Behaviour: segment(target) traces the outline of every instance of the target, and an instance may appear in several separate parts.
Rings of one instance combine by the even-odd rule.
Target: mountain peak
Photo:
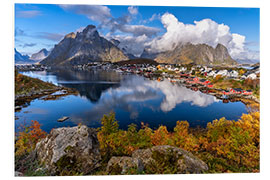
[[[63,38],[70,38],[74,39],[76,36],[77,35],[73,32],[72,32],[68,34]]]
[[[99,37],[99,33],[97,31],[96,26],[92,25],[88,25],[82,32],[82,33],[86,38],[93,37]]]

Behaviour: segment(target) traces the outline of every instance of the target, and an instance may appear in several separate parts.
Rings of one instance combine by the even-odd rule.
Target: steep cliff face
[[[185,64],[191,63],[200,64],[234,64],[237,62],[231,58],[226,47],[220,44],[218,44],[215,49],[211,46],[204,44],[199,44],[195,45],[190,43],[185,43],[187,44],[180,44],[170,51],[167,51],[159,53],[150,53],[145,50],[142,55],[142,57],[147,58],[152,58],[156,60],[157,62],[162,63],[167,63],[176,64],[180,63]]]
[[[74,33],[67,34],[61,42],[56,45],[48,57],[41,61],[41,64],[52,65],[80,64],[81,64],[93,61],[104,61],[117,62],[123,60],[128,60],[127,56],[117,47],[111,42],[100,36],[96,29],[96,27],[92,25],[88,25],[82,32],[76,34]]]

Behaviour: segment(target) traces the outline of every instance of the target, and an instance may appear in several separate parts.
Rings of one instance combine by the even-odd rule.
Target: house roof
[[[242,89],[240,88],[233,88],[233,90],[238,91],[242,91]]]

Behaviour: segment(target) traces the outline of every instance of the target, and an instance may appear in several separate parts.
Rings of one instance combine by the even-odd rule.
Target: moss
[[[117,175],[121,174],[122,170],[122,168],[117,164],[114,165],[109,167],[111,168],[108,169],[108,173],[112,175]]]
[[[72,157],[65,155],[61,157],[56,163],[57,168],[61,169],[66,168],[68,169],[74,167],[76,160]]]
[[[179,160],[185,161],[184,160],[183,155],[179,156],[174,153],[172,149],[168,149],[165,153],[158,151],[153,151],[152,154],[151,158],[153,159],[150,164],[146,165],[145,170],[146,173],[155,174],[176,174],[179,170],[178,164]],[[180,167],[180,170],[184,168],[182,167]]]
[[[68,146],[63,150],[66,152],[70,151],[70,149],[71,151],[73,147],[70,145]]]

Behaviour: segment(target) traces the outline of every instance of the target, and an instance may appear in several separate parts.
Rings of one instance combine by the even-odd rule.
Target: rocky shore
[[[32,90],[32,91],[28,93],[15,95],[15,111],[16,111],[20,110],[23,106],[27,106],[31,101],[37,98],[40,98],[44,100],[54,100],[59,98],[65,96],[73,94],[78,94],[78,92],[74,89],[64,87],[60,86],[55,86],[55,87],[48,89]]]

